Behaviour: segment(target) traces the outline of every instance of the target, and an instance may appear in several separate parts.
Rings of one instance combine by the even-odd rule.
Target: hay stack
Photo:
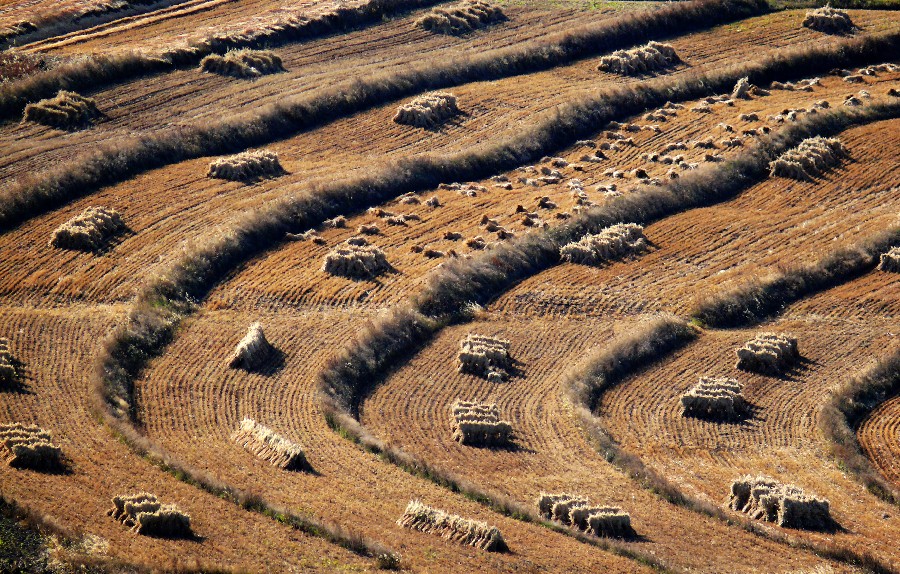
[[[511,359],[509,353],[509,341],[475,334],[468,334],[460,343],[460,350],[458,354],[459,366],[459,372],[473,373],[484,377],[491,382],[501,382],[507,378],[508,374],[507,370],[511,365]]]
[[[411,500],[404,513],[398,521],[397,525],[427,533],[436,534],[448,540],[467,545],[491,552],[503,552],[509,550],[500,532],[497,528],[480,521],[469,520],[428,506],[417,500]]]
[[[399,107],[393,121],[397,123],[424,128],[432,128],[444,122],[448,119],[459,113],[456,97],[452,94],[444,92],[433,92],[416,97],[411,101]]]
[[[103,207],[96,207],[90,206],[83,212],[64,223],[53,232],[50,242],[51,246],[67,249],[90,251],[100,248],[113,236],[125,229],[125,224],[119,213],[114,210]]]
[[[264,149],[239,153],[235,155],[216,159],[210,163],[207,177],[237,181],[250,181],[265,178],[274,178],[286,173],[281,164],[276,152]]]
[[[241,422],[239,429],[232,434],[232,439],[248,451],[260,458],[284,470],[301,470],[310,468],[301,446],[286,439],[269,428],[245,417]]]
[[[91,125],[95,119],[102,117],[102,115],[93,99],[84,97],[74,92],[60,90],[54,98],[44,99],[26,106],[24,110],[23,121],[30,121],[64,130],[82,128]]]
[[[635,533],[631,525],[630,515],[617,507],[602,507],[596,508],[588,509],[587,526],[587,533],[600,537],[611,537],[626,538],[634,536]]]
[[[736,367],[742,370],[774,375],[784,372],[792,364],[798,360],[800,356],[798,349],[796,337],[788,334],[760,333],[753,340],[749,341],[736,351],[738,359]]]
[[[698,383],[686,392],[681,398],[683,409],[683,415],[714,420],[733,420],[741,418],[746,412],[747,407],[742,394],[742,385],[735,379],[727,377],[701,377]]]
[[[749,77],[744,77],[739,79],[734,88],[731,95],[731,99],[751,99],[751,95],[754,94],[756,86],[755,86],[749,82]]]
[[[746,513],[753,519],[771,522],[783,527],[812,530],[822,530],[832,526],[828,501],[806,493],[798,486],[782,484],[770,478],[746,476],[732,483],[729,507],[735,510]]]
[[[798,146],[789,150],[770,163],[771,175],[787,177],[804,181],[811,181],[839,163],[841,159],[847,156],[847,151],[839,139],[818,136],[803,140]]]
[[[14,384],[18,379],[18,372],[16,366],[16,361],[10,352],[9,341],[5,338],[0,337],[0,386]]]
[[[213,54],[204,57],[200,64],[200,69],[205,72],[240,78],[255,78],[265,75],[285,71],[280,57],[272,51],[262,50],[241,49],[228,51],[224,56]]]
[[[172,538],[191,537],[190,516],[179,510],[176,506],[161,504],[155,495],[148,493],[140,493],[132,495],[117,496],[113,498],[114,507],[106,513],[116,520],[131,528],[135,532],[142,535]]]
[[[540,516],[548,520],[556,520],[566,525],[599,537],[617,537],[622,538],[633,537],[635,533],[631,526],[630,515],[617,507],[592,506],[587,498],[564,493],[553,494],[541,492],[536,502]]]
[[[673,47],[669,45],[652,41],[645,45],[628,50],[620,50],[601,58],[598,69],[602,71],[624,75],[639,75],[665,69],[681,62]]]
[[[896,246],[891,248],[888,252],[881,254],[878,269],[883,271],[894,272],[900,272],[900,246]]]
[[[462,35],[506,20],[507,18],[499,6],[479,0],[469,0],[446,8],[437,7],[415,22],[417,26],[432,32],[451,35]]]
[[[451,430],[454,439],[462,444],[472,446],[504,446],[511,442],[513,434],[511,424],[507,421],[500,419],[499,409],[495,403],[481,403],[477,401],[468,401],[456,400],[451,406]]]
[[[560,249],[561,258],[565,261],[590,265],[595,265],[630,254],[642,252],[647,248],[647,242],[641,225],[630,224],[619,224],[603,229],[597,234],[587,235],[579,241],[567,244]]]
[[[35,470],[53,470],[58,469],[62,466],[60,446],[52,444],[51,434],[36,425],[24,425],[20,423],[11,423],[9,424],[0,424],[0,449],[8,465],[17,468],[29,468]]]
[[[855,27],[852,21],[846,11],[832,8],[826,5],[826,6],[807,12],[802,25],[811,29],[830,34],[845,34],[853,31]]]
[[[268,359],[273,350],[273,348],[267,340],[260,323],[256,322],[250,326],[246,335],[238,344],[229,360],[229,366],[232,368],[243,368],[247,370],[251,370],[259,367]]]
[[[350,278],[364,278],[373,277],[391,268],[383,251],[375,245],[359,245],[345,244],[336,247],[326,255],[322,270],[330,274]]]

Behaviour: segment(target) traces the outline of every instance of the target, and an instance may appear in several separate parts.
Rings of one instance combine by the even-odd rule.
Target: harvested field
[[[900,397],[893,397],[881,405],[868,416],[861,424],[858,433],[860,443],[865,453],[884,477],[896,486],[900,486],[900,443],[898,439],[900,419]]]

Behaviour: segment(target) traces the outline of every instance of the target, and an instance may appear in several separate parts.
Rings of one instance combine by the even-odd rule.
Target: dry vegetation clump
[[[746,476],[732,483],[729,507],[735,510],[746,513],[753,519],[771,522],[783,527],[812,530],[821,530],[828,529],[834,524],[829,512],[829,501],[807,494],[798,486],[782,484],[770,478]]]
[[[742,392],[742,385],[735,379],[728,377],[701,377],[698,383],[688,390],[681,398],[683,409],[683,415],[714,420],[734,420],[743,417],[746,413],[747,407]]]
[[[798,146],[787,151],[770,163],[770,175],[787,177],[804,181],[810,181],[836,165],[847,155],[846,149],[838,138],[827,138],[818,136],[803,140]]]
[[[500,532],[496,527],[490,526],[484,522],[467,519],[428,506],[417,500],[411,500],[403,515],[397,522],[400,526],[428,533],[435,534],[454,542],[471,546],[491,552],[503,552],[509,550]]]
[[[155,495],[147,493],[139,493],[134,495],[114,496],[113,501],[114,507],[106,513],[125,525],[131,527],[134,532],[144,535],[171,538],[189,538],[193,536],[190,525],[190,516],[180,510],[174,505],[167,505],[161,504]]]
[[[813,10],[807,12],[802,24],[805,27],[822,32],[832,34],[845,34],[853,31],[855,27],[852,21],[846,11],[839,9],[832,8],[826,4],[826,6]]]
[[[93,99],[84,97],[75,92],[60,90],[55,97],[41,100],[37,102],[26,105],[24,109],[23,121],[29,121],[64,130],[83,128],[92,124],[95,119],[103,116]]]
[[[499,6],[479,0],[468,0],[446,8],[438,7],[416,21],[416,25],[427,30],[437,33],[455,35],[462,35],[487,26],[507,20],[507,18]]]
[[[265,178],[272,178],[284,175],[285,171],[280,163],[277,152],[264,149],[244,152],[228,157],[218,158],[210,163],[207,177],[237,181],[250,181]]]
[[[578,241],[563,246],[560,250],[561,259],[569,262],[595,265],[630,254],[638,253],[647,249],[647,242],[643,232],[643,226],[631,223],[614,225],[606,228],[595,234],[588,234]]]
[[[267,340],[265,336],[261,324],[257,321],[250,326],[246,335],[237,345],[229,360],[229,366],[232,368],[243,368],[247,370],[255,369],[262,365],[268,359],[274,349]]]
[[[0,424],[0,451],[9,465],[18,468],[28,468],[36,470],[56,470],[62,466],[61,453],[60,447],[53,444],[51,435],[46,431],[35,425],[24,425],[20,423],[11,423],[9,424]]]
[[[87,251],[91,251],[101,248],[112,237],[125,229],[124,221],[118,212],[109,208],[93,206],[59,226],[53,233],[49,245],[60,248]]]
[[[233,433],[231,438],[241,446],[256,456],[284,470],[301,470],[310,468],[301,446],[286,439],[269,428],[249,418],[241,420],[240,428]]]
[[[652,41],[647,44],[630,50],[620,50],[603,57],[598,67],[601,71],[626,75],[639,75],[665,69],[681,62],[673,47],[667,44]]]
[[[434,92],[421,95],[411,101],[399,107],[393,119],[396,123],[425,128],[434,128],[460,112],[455,95],[445,92]]]
[[[8,339],[0,337],[0,385],[13,385],[18,379],[18,371],[16,367],[16,362],[10,350]]]
[[[474,334],[469,334],[460,343],[460,350],[458,354],[459,372],[473,373],[484,377],[491,382],[501,382],[508,377],[508,371],[512,363],[509,353],[510,341]]]
[[[883,271],[896,272],[900,272],[900,246],[895,246],[885,253],[882,253],[879,260],[878,269]]]
[[[322,269],[329,274],[350,278],[367,278],[376,276],[391,268],[386,258],[384,251],[373,245],[356,245],[347,243],[336,247],[326,255]]]
[[[228,51],[224,56],[213,54],[204,57],[200,64],[200,69],[205,72],[240,78],[255,78],[265,75],[285,71],[281,58],[273,52],[268,50],[241,49]]]
[[[494,403],[482,403],[475,401],[456,400],[451,407],[451,430],[453,434],[453,438],[462,444],[472,446],[505,446],[511,442],[513,433],[511,424],[507,421],[500,419],[500,412],[498,406]]]
[[[761,333],[736,351],[738,359],[736,367],[742,370],[774,375],[782,373],[800,358],[796,337],[788,334]]]
[[[609,537],[626,538],[633,537],[635,533],[631,526],[630,515],[617,507],[592,506],[587,498],[563,493],[553,494],[541,492],[537,500],[539,515],[548,520],[555,520],[577,529],[599,537]]]

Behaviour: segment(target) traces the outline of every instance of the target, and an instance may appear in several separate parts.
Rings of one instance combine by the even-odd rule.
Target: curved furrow
[[[868,416],[859,427],[858,434],[860,443],[864,451],[884,477],[895,485],[900,485],[900,397],[894,397],[881,405]]]

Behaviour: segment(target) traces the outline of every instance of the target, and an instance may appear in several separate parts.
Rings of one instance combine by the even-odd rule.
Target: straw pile
[[[647,248],[647,242],[643,232],[643,226],[631,223],[619,224],[603,229],[599,233],[587,235],[577,242],[569,243],[560,249],[561,258],[565,261],[590,265],[595,265],[630,254],[641,252]]]
[[[210,163],[207,177],[237,181],[250,181],[265,178],[271,178],[283,175],[285,171],[280,163],[278,156],[276,152],[264,149],[244,152],[228,157],[218,158]]]
[[[456,400],[451,407],[451,429],[454,439],[462,444],[472,446],[503,446],[509,444],[512,439],[512,428],[510,422],[500,419],[499,409],[495,403],[482,403],[475,401],[468,401]]]
[[[511,364],[509,353],[509,341],[475,334],[469,334],[460,343],[460,350],[458,354],[459,366],[459,372],[473,373],[484,377],[491,382],[501,382],[507,378],[508,374],[507,370]]]
[[[5,338],[0,338],[0,385],[13,385],[18,379],[18,372],[16,366],[16,361],[10,352],[9,341]]]
[[[698,383],[686,392],[681,398],[683,409],[683,415],[714,420],[733,420],[741,418],[746,412],[747,406],[742,395],[742,386],[737,380],[727,377],[701,377]]]
[[[66,130],[87,127],[96,119],[103,115],[96,106],[96,102],[90,98],[86,98],[74,92],[60,90],[54,98],[45,99],[25,106],[23,120],[35,122],[48,126]]]
[[[821,530],[829,528],[833,523],[829,513],[829,501],[806,493],[797,486],[779,483],[771,478],[746,476],[733,482],[731,488],[730,508],[747,514],[753,519],[771,522],[783,527],[812,530]]]
[[[424,128],[432,128],[444,122],[448,119],[459,113],[456,97],[452,94],[445,92],[434,92],[421,95],[411,101],[399,107],[393,121],[397,123]]]
[[[846,11],[832,8],[826,5],[826,6],[807,12],[802,25],[811,29],[830,34],[844,34],[852,31],[856,28]]]
[[[736,351],[738,359],[736,367],[742,370],[774,375],[783,372],[800,357],[796,337],[788,334],[760,333],[753,339],[749,341]]]
[[[411,500],[408,505],[403,515],[398,521],[398,525],[427,533],[435,534],[451,541],[475,547],[490,552],[503,552],[509,550],[499,530],[483,522],[466,519],[428,506],[417,500]]]
[[[628,50],[620,50],[601,58],[598,70],[626,75],[638,75],[668,68],[680,62],[674,48],[669,45],[652,41],[645,45]]]
[[[391,268],[383,251],[374,245],[355,245],[347,243],[336,247],[326,255],[322,270],[333,275],[351,278],[364,278],[373,277]]]
[[[881,254],[878,269],[883,271],[896,272],[900,272],[900,246],[896,246],[891,248],[888,252]]]
[[[182,512],[174,505],[162,505],[155,495],[147,493],[140,493],[132,495],[117,496],[113,498],[114,507],[106,513],[130,528],[138,534],[171,538],[191,538],[190,516]]]
[[[200,69],[205,72],[240,78],[255,78],[265,75],[285,71],[281,58],[272,51],[262,50],[241,49],[228,51],[224,56],[213,54],[207,56],[201,61]]]
[[[24,425],[20,423],[11,423],[9,424],[0,424],[0,451],[8,465],[17,468],[28,468],[36,470],[53,470],[61,467],[61,450],[59,446],[52,444],[52,437],[48,432],[35,425]]]
[[[427,30],[437,33],[453,35],[462,35],[487,26],[503,21],[507,19],[501,8],[493,4],[479,0],[468,0],[459,4],[446,8],[439,7],[434,9],[420,19],[416,21],[416,25]]]
[[[811,181],[818,176],[837,164],[848,154],[840,139],[817,136],[803,140],[798,146],[789,150],[770,163],[771,175],[787,177],[804,181]]]
[[[587,498],[563,493],[553,494],[541,492],[537,500],[539,515],[548,520],[555,520],[571,527],[599,537],[614,537],[625,538],[632,537],[636,534],[631,526],[630,515],[617,507],[592,506]]]
[[[302,470],[310,467],[301,446],[290,441],[266,427],[249,418],[245,418],[241,422],[239,429],[234,432],[231,438],[245,449],[260,458],[284,470]]]
[[[250,326],[246,335],[238,344],[228,361],[231,368],[243,368],[247,370],[251,370],[259,367],[268,359],[273,349],[265,337],[263,330],[259,322],[255,322]]]
[[[67,249],[90,251],[100,248],[113,236],[125,229],[125,224],[119,213],[114,210],[103,207],[93,207],[88,207],[85,211],[62,224],[53,233],[49,244],[52,246]]]

